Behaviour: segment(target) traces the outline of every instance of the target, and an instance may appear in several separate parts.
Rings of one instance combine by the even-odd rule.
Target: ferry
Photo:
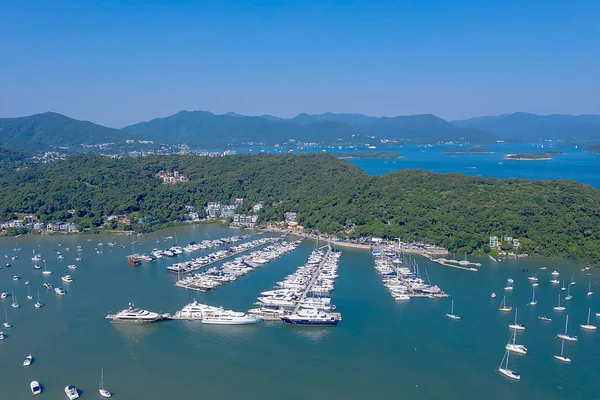
[[[339,318],[325,312],[321,310],[311,309],[301,309],[295,313],[281,317],[281,320],[286,323],[295,325],[318,326],[334,326],[338,324]]]
[[[249,315],[242,312],[237,312],[229,310],[221,310],[214,312],[210,313],[204,318],[200,321],[204,324],[231,325],[238,325],[255,324],[261,322],[262,318],[258,316],[254,315]]]
[[[158,313],[136,308],[133,303],[129,303],[128,308],[121,311],[115,314],[109,314],[105,317],[112,323],[136,324],[145,323],[149,323],[161,321],[166,319],[171,316],[167,313]]]

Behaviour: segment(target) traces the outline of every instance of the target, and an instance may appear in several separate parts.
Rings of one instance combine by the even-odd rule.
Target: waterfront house
[[[490,236],[489,243],[489,247],[492,248],[497,248],[499,245],[499,241],[497,236]]]

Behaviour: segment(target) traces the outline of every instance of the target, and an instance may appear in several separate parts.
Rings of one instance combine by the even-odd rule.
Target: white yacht
[[[571,335],[567,333],[568,327],[568,314],[566,317],[565,328],[565,332],[557,335],[557,338],[568,341],[573,342],[577,342],[578,340],[577,336]]]
[[[102,397],[106,398],[110,398],[112,395],[112,393],[104,388],[103,367],[101,370],[101,379],[99,387],[99,393]]]
[[[77,269],[78,268],[77,265],[71,264],[73,265],[68,265],[67,268],[73,270]]]
[[[194,298],[192,303],[188,304],[174,314],[173,319],[196,320],[201,320],[206,317],[209,313],[216,312],[223,309],[221,308],[198,303]]]
[[[56,293],[62,296],[66,294],[66,292],[63,288],[59,287],[57,287],[54,289]]]
[[[42,393],[41,384],[40,386],[39,382],[34,380],[30,384],[30,388],[33,395],[38,395]]]
[[[23,362],[23,366],[26,367],[30,366],[33,361],[33,359],[32,355],[28,355]]]
[[[269,320],[269,321],[273,320],[280,321],[282,316],[286,315],[287,311],[283,308],[278,306],[269,306],[265,305],[261,307],[248,310],[248,314],[255,315],[260,317],[264,320]]]
[[[5,339],[5,337],[4,332],[0,331],[0,341]]]
[[[200,321],[204,324],[229,325],[236,325],[255,324],[262,321],[261,317],[254,315],[249,315],[242,312],[237,312],[229,310],[220,310],[208,314]]]
[[[551,284],[558,284],[560,283],[557,279],[553,279],[549,281]]]
[[[61,276],[61,280],[66,283],[72,283],[73,281],[72,277],[70,275],[66,275],[62,277]]]
[[[3,291],[0,295],[0,299],[6,299],[8,297],[8,293],[5,291]]]
[[[509,327],[510,329],[517,330],[525,330],[525,326],[523,324],[519,324],[517,323],[518,309],[515,309],[515,319],[514,324],[510,324]]]
[[[534,287],[532,295],[532,299],[529,304],[529,305],[533,306],[537,304],[537,300],[535,298],[535,289]]]
[[[559,276],[559,272],[557,272],[556,270],[552,272],[551,275],[555,277]]]
[[[111,323],[115,323],[136,324],[157,322],[169,318],[169,313],[158,313],[136,308],[133,303],[129,303],[128,308],[121,311],[115,314],[108,314],[105,319],[109,319]]]
[[[554,355],[553,357],[558,360],[566,363],[570,363],[571,361],[571,359],[565,356],[564,355],[564,344],[565,340],[563,338],[561,345],[561,351],[560,355]]]
[[[505,354],[497,371],[501,373],[503,375],[511,379],[516,380],[520,380],[521,377],[519,373],[515,371],[510,370],[508,367],[509,356],[509,352],[510,351],[506,350]],[[506,363],[503,362],[506,360]]]
[[[593,331],[597,330],[597,327],[594,325],[590,325],[591,308],[589,308],[588,313],[587,323],[585,324],[581,324],[580,327],[585,330]]]
[[[40,254],[34,255],[31,260],[35,262],[38,261],[40,261],[42,258]]]
[[[558,305],[552,308],[556,311],[563,311],[567,308],[561,305],[560,303],[561,297],[559,292],[558,299]]]
[[[461,317],[453,313],[454,306],[454,300],[452,300],[451,304],[451,308],[450,313],[448,313],[447,312],[446,317],[456,320],[460,320],[461,318]]]
[[[78,390],[75,386],[71,385],[69,385],[64,388],[65,393],[69,399],[70,400],[74,400],[79,398],[79,394]]]

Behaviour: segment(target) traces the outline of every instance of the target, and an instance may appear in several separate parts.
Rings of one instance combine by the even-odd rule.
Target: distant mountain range
[[[119,130],[49,112],[20,118],[0,118],[0,146],[20,151],[41,151],[59,147],[68,148],[72,151],[81,151],[83,145],[111,142],[123,142],[127,139],[151,140],[157,143],[174,144],[187,144],[194,148],[222,148],[252,143],[269,145],[280,144],[296,141],[304,143],[371,145],[380,146],[383,139],[405,143],[432,144],[442,142],[489,144],[498,140],[522,142],[549,139],[571,141],[583,141],[600,140],[600,115],[552,115],[544,116],[522,113],[483,117],[450,122],[430,114],[392,117],[374,117],[361,114],[303,114],[287,119],[270,115],[256,116],[247,116],[231,112],[219,115],[204,111],[181,111],[173,115],[127,126]]]
[[[577,116],[556,114],[543,116],[534,114],[522,113],[515,113],[496,116],[481,117],[458,121],[451,121],[455,126],[478,129],[495,135],[500,139],[511,141],[531,141],[550,140],[587,141],[600,139],[600,115],[585,115]]]

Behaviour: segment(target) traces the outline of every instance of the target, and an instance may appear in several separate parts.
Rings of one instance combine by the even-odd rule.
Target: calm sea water
[[[407,169],[419,169],[441,173],[448,173],[455,172],[467,175],[500,178],[504,179],[513,178],[541,180],[571,180],[600,188],[600,174],[596,172],[600,169],[600,155],[586,152],[582,148],[568,147],[550,147],[546,144],[497,144],[485,147],[490,149],[494,153],[482,154],[448,154],[443,151],[452,146],[438,145],[428,147],[412,145],[395,148],[382,147],[372,151],[381,151],[392,152],[402,155],[402,159],[349,159],[350,162],[358,166],[370,175],[384,174]],[[504,160],[506,155],[512,153],[533,153],[550,149],[562,151],[562,155],[552,155],[553,160],[543,161],[528,161]],[[345,148],[308,148],[304,150],[308,152],[351,153],[356,150]],[[279,148],[265,147],[263,148],[238,148],[237,152],[253,152],[280,153],[286,151]]]
[[[169,321],[148,326],[116,326],[103,319],[108,312],[125,308],[128,302],[155,311],[175,311],[193,300],[243,311],[250,309],[257,295],[303,264],[315,244],[306,240],[297,250],[214,292],[202,294],[173,287],[175,277],[164,269],[169,260],[130,268],[124,258],[129,252],[130,237],[115,237],[116,242],[128,248],[108,248],[109,236],[52,236],[32,236],[19,239],[20,252],[12,267],[0,269],[0,290],[14,290],[22,307],[14,311],[10,306],[10,298],[0,302],[14,328],[2,328],[8,336],[0,345],[0,398],[13,399],[29,398],[29,381],[37,379],[45,386],[44,398],[64,399],[63,386],[72,383],[83,391],[83,398],[97,398],[100,369],[104,367],[106,387],[121,399],[209,398],[316,399],[414,398],[489,399],[521,398],[568,399],[597,399],[600,395],[600,333],[583,333],[578,325],[585,322],[589,306],[593,314],[600,311],[600,287],[596,270],[589,277],[576,266],[537,260],[491,262],[480,260],[484,265],[478,273],[450,269],[417,257],[421,268],[425,267],[432,280],[455,298],[455,310],[463,319],[455,322],[444,317],[450,306],[450,300],[415,299],[405,303],[396,303],[382,285],[369,252],[344,248],[333,298],[344,318],[336,328],[291,327],[280,323],[265,323],[254,326],[208,326],[193,322]],[[511,357],[511,367],[523,374],[520,382],[510,382],[494,372],[502,359],[514,314],[503,314],[498,311],[507,277],[515,278],[515,291],[506,295],[508,304],[519,309],[519,319],[527,328],[517,339],[529,348],[528,355]],[[177,233],[180,242],[233,235],[237,232],[215,226],[191,226],[163,231],[142,237],[140,251],[169,247],[172,242],[163,238]],[[552,312],[560,289],[549,284],[552,269],[558,270],[564,279],[575,279],[566,313]],[[564,329],[565,315],[570,315],[570,332],[579,335],[579,343],[566,345],[565,354],[573,359],[572,365],[559,364],[552,356],[560,351],[560,342],[553,337]],[[48,279],[33,269],[32,250],[42,253],[54,274]],[[537,306],[528,306],[532,293],[526,276],[536,273],[540,280]],[[47,307],[37,310],[27,298],[26,278],[31,280],[32,295],[40,294]],[[68,292],[63,298],[41,287],[44,280],[65,287]],[[14,255],[15,239],[1,239],[0,254]],[[77,244],[83,245],[83,259],[76,271],[68,271],[65,266],[75,262]],[[31,352],[36,360],[29,368],[22,367],[23,358]],[[69,272],[76,281],[63,285],[59,277]],[[554,318],[551,323],[541,323],[536,318],[543,313]],[[60,250],[66,257],[59,261],[51,249]],[[590,277],[595,294],[586,297]],[[18,282],[11,281],[14,274],[23,276]],[[492,290],[500,295],[495,299],[489,298]],[[543,263],[549,266],[547,271],[538,270]],[[180,260],[203,253],[180,256]]]

